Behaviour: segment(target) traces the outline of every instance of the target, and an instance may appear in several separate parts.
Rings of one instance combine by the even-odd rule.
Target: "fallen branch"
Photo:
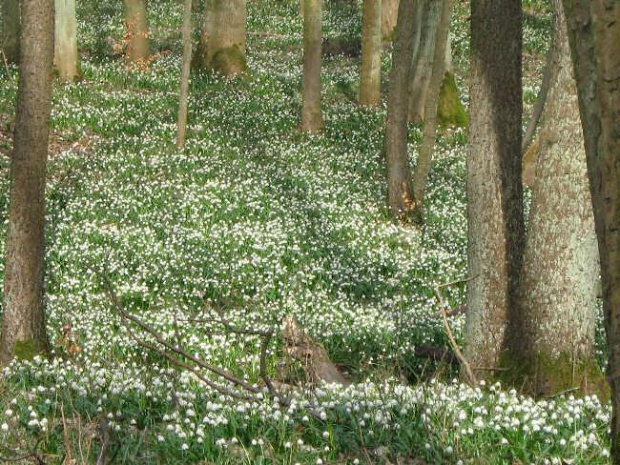
[[[38,465],[46,465],[46,463],[40,455],[39,456],[38,449],[39,445],[43,442],[44,438],[39,438],[35,444],[33,448],[32,452],[20,456],[14,457],[8,457],[0,456],[0,462],[15,463],[20,463],[26,460],[32,459]]]
[[[458,280],[435,286],[434,290],[440,306],[443,324],[451,346],[461,366],[465,371],[467,382],[473,385],[477,384],[476,378],[469,364],[459,348],[448,321],[447,312],[448,307],[441,293],[441,289],[447,287],[467,282],[475,278],[471,278]]]
[[[225,369],[204,362],[180,347],[175,346],[166,341],[160,333],[148,324],[125,310],[118,297],[108,277],[97,270],[96,274],[103,280],[105,290],[114,308],[120,316],[131,338],[142,347],[161,355],[166,358],[174,365],[186,369],[207,385],[216,391],[238,400],[259,402],[262,398],[263,390],[236,377]],[[266,365],[267,349],[274,330],[261,332],[260,375],[265,383],[269,395],[278,402],[280,406],[288,408],[292,405],[291,400],[277,389],[268,375]],[[246,395],[221,386],[201,373],[198,368],[204,369],[224,379],[251,394]],[[172,354],[146,341],[135,333],[127,322],[133,323],[143,331],[152,336],[159,345],[179,356]],[[318,420],[323,421],[320,412],[309,404],[305,410]],[[248,334],[247,330],[236,328],[226,322],[233,332],[242,332]],[[193,366],[188,362],[192,362],[196,366]],[[189,361],[184,361],[180,357]]]

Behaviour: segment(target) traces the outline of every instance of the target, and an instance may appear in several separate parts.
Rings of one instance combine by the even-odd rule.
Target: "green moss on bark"
[[[595,394],[604,401],[608,400],[610,396],[609,386],[605,377],[595,358],[591,357],[584,359],[574,359],[572,354],[561,354],[556,357],[546,353],[539,353],[534,362],[516,357],[506,352],[500,359],[501,370],[497,372],[497,378],[504,383],[520,389],[523,393],[537,397],[548,397],[561,393],[570,392],[574,395],[591,395]]]
[[[214,56],[209,67],[217,73],[227,76],[232,76],[242,74],[246,74],[248,70],[246,59],[244,54],[236,45],[219,50]]]
[[[24,360],[31,360],[37,355],[45,353],[45,349],[40,342],[34,339],[28,339],[26,340],[17,341],[14,346],[13,351],[14,355],[19,359]]]
[[[438,123],[445,126],[452,125],[462,127],[467,127],[469,122],[467,113],[463,105],[460,100],[457,84],[453,74],[449,72],[446,72],[440,91],[438,107]]]

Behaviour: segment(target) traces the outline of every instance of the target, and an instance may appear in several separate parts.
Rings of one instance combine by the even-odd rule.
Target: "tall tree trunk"
[[[530,146],[533,142],[535,133],[539,122],[543,112],[551,84],[551,76],[558,71],[553,67],[558,63],[558,59],[554,55],[554,48],[552,43],[547,54],[547,55],[545,68],[543,74],[541,85],[533,111],[523,136],[522,147],[522,152],[525,154]]]
[[[61,80],[70,82],[76,78],[78,69],[78,58],[76,28],[76,7],[75,0],[55,0],[55,41],[54,64]]]
[[[420,10],[421,33],[412,66],[413,68],[411,76],[411,87],[409,101],[409,120],[415,122],[420,122],[424,120],[424,111],[432,75],[433,65],[435,61],[435,53],[438,29],[440,20],[441,10],[441,2],[438,0],[423,0],[423,4]]]
[[[360,82],[360,105],[377,106],[381,103],[381,54],[382,48],[381,25],[381,14],[382,0],[364,0],[363,9],[362,52],[362,58]]]
[[[7,62],[12,63],[17,63],[19,59],[20,45],[20,4],[19,0],[2,0],[2,51]]]
[[[620,3],[603,0],[564,0],[570,42],[578,91],[580,112],[583,129],[594,214],[595,226],[600,254],[603,302],[609,359],[607,374],[610,385],[612,406],[611,437],[611,457],[614,465],[620,464],[620,134],[618,130],[620,110],[620,22]]]
[[[492,368],[498,364],[505,338],[507,322],[517,316],[518,286],[524,241],[523,204],[521,178],[522,88],[521,84],[522,14],[520,0],[471,0],[471,58],[470,121],[470,136],[467,160],[468,235],[468,260],[470,281],[467,288],[466,356],[473,369]]]
[[[534,183],[522,278],[521,318],[524,332],[518,339],[519,345],[511,348],[511,355],[518,357],[526,370],[519,370],[533,378],[524,382],[534,395],[548,395],[579,386],[586,392],[600,390],[602,377],[587,379],[596,375],[598,366],[594,356],[594,344],[597,286],[599,271],[598,253],[579,110],[564,16],[561,0],[554,0],[554,35],[552,55],[557,62],[552,68],[548,101],[544,113],[544,126],[541,130],[536,178]]]
[[[205,0],[201,37],[199,47],[199,65],[205,68],[227,76],[247,73],[246,52],[246,29],[247,13],[245,0]]]
[[[411,172],[407,152],[407,139],[408,119],[407,114],[410,76],[415,34],[415,14],[418,4],[418,0],[401,0],[399,8],[397,25],[388,93],[388,104],[386,125],[385,146],[387,169],[387,188],[388,206],[393,216],[399,218],[408,217],[413,205],[413,199],[411,183]]]
[[[126,50],[126,61],[130,64],[136,64],[143,63],[148,59],[150,54],[149,37],[147,18],[147,11],[146,0],[123,0],[125,18],[126,36],[127,43]]]
[[[437,131],[437,114],[440,90],[445,73],[445,59],[452,6],[452,0],[441,0],[439,24],[437,30],[437,41],[434,52],[434,61],[432,65],[432,74],[429,86],[429,93],[426,103],[425,113],[427,117],[424,124],[423,139],[413,179],[413,187],[415,206],[419,217],[423,218],[425,196],[427,181],[431,166]]]
[[[29,358],[38,353],[46,351],[48,347],[44,313],[44,257],[45,179],[49,132],[48,128],[51,106],[52,65],[54,50],[54,0],[29,0],[22,3],[22,24],[20,74],[13,151],[10,167],[10,202],[5,264],[2,331],[0,338],[0,361],[7,362],[15,355],[22,358]]]
[[[321,130],[323,123],[321,100],[321,8],[322,0],[304,0],[304,51],[303,55],[302,120],[301,131],[310,132],[316,132]]]
[[[383,0],[382,5],[382,37],[387,40],[391,40],[397,23],[399,7],[399,0]]]
[[[192,26],[191,22],[192,10],[192,0],[185,0],[184,5],[184,11],[182,31],[183,49],[183,58],[180,85],[180,93],[178,117],[177,130],[177,139],[176,144],[179,149],[183,148],[185,141],[187,121],[188,105],[189,81],[192,52]]]

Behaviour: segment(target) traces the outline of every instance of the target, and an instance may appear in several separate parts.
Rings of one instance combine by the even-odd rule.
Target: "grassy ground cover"
[[[325,133],[314,137],[299,133],[301,65],[301,22],[295,1],[263,0],[249,3],[249,78],[230,80],[215,76],[193,75],[187,146],[182,154],[174,146],[180,55],[180,4],[168,0],[149,3],[156,58],[146,70],[127,70],[115,52],[122,43],[121,11],[113,2],[81,3],[79,23],[83,78],[76,84],[55,86],[52,126],[54,131],[48,183],[48,324],[56,358],[15,363],[3,370],[0,380],[0,455],[8,457],[37,449],[51,464],[71,457],[79,463],[93,463],[101,453],[117,463],[558,463],[605,464],[610,409],[595,398],[559,398],[536,401],[495,385],[473,389],[455,382],[452,370],[415,356],[415,347],[447,345],[432,288],[465,276],[465,133],[445,130],[440,139],[428,192],[428,225],[421,231],[390,222],[384,204],[385,179],[381,146],[385,109],[364,110],[352,103],[360,65],[353,59],[333,56],[324,61]],[[272,328],[291,312],[354,381],[350,387],[319,386],[315,393],[321,420],[307,413],[309,394],[296,393],[292,407],[282,410],[271,400],[241,402],[214,392],[186,371],[180,371],[130,338],[104,290],[101,273],[110,279],[125,308],[193,354],[259,384],[259,338],[230,333],[208,318],[221,313],[239,327]],[[526,102],[533,102],[550,21],[535,3],[526,30],[527,69]],[[467,10],[459,5],[452,38],[460,84],[467,67]],[[360,17],[326,8],[325,35],[336,36],[360,30]],[[2,74],[0,105],[5,136],[8,131],[16,94],[16,68]],[[0,211],[6,218],[9,160],[0,158]],[[276,377],[282,349],[277,339],[269,349],[269,371]],[[451,305],[464,303],[463,284],[444,291]],[[414,164],[421,130],[412,127],[410,147]],[[451,318],[451,326],[460,339],[463,315]]]

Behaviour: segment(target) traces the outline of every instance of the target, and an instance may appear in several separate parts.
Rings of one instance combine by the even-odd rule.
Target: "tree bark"
[[[2,0],[2,51],[8,63],[17,63],[19,59],[20,45],[20,5],[19,0]]]
[[[466,356],[473,369],[497,367],[500,358],[506,334],[507,321],[517,318],[518,287],[524,241],[523,202],[521,179],[522,89],[521,79],[522,21],[521,1],[517,0],[471,0],[471,50],[470,136],[467,160],[468,233],[468,260],[470,281],[467,288]]]
[[[381,102],[381,54],[382,48],[381,25],[381,14],[382,0],[364,0],[363,9],[362,50],[362,57],[360,81],[360,104],[368,106],[378,106]]]
[[[76,78],[78,70],[78,58],[76,28],[76,7],[75,0],[55,0],[55,40],[54,63],[56,69],[61,80],[71,82]]]
[[[206,0],[204,9],[201,36],[199,46],[199,62],[200,66],[227,76],[243,74],[247,72],[246,53],[246,29],[247,13],[245,0]]]
[[[603,0],[564,0],[570,42],[577,84],[580,112],[583,129],[596,232],[600,255],[604,316],[609,356],[607,374],[611,392],[612,413],[611,430],[611,456],[613,465],[620,464],[620,151],[620,134],[618,130],[620,123],[620,3]]]
[[[440,15],[437,31],[437,42],[435,47],[429,91],[425,106],[426,120],[424,124],[423,138],[413,179],[413,190],[416,209],[419,217],[423,218],[425,196],[428,177],[430,171],[437,132],[437,114],[440,90],[445,74],[445,58],[452,7],[452,0],[441,0]]]
[[[532,115],[525,130],[522,143],[522,152],[525,154],[530,146],[533,142],[534,136],[545,106],[551,84],[551,76],[558,71],[552,68],[558,63],[558,59],[554,55],[554,48],[552,44],[547,54],[546,63],[540,88]]]
[[[182,149],[184,146],[186,133],[188,106],[189,80],[192,54],[192,26],[191,22],[192,10],[192,0],[185,0],[184,5],[184,11],[182,31],[183,49],[182,67],[180,85],[180,92],[177,131],[177,140],[176,142],[177,148]]]
[[[409,101],[409,120],[415,122],[422,122],[424,119],[424,112],[434,64],[437,36],[441,13],[441,2],[438,0],[424,0],[419,11],[419,20],[421,24],[421,31],[412,66],[411,83],[411,87]]]
[[[301,127],[303,132],[316,132],[321,130],[323,123],[321,100],[321,23],[321,6],[322,0],[304,0],[304,51],[303,55],[302,118],[302,123]]]
[[[398,18],[399,4],[399,0],[383,0],[382,5],[382,35],[383,39],[391,41],[397,22]]]
[[[517,380],[520,386],[523,382],[533,395],[550,395],[567,389],[581,386],[584,394],[601,390],[601,375],[594,379],[598,369],[594,354],[595,319],[599,261],[581,124],[564,15],[561,0],[553,0],[554,12],[554,34],[550,83],[549,95],[544,114],[544,125],[541,130],[536,175],[532,191],[532,200],[522,276],[521,313],[523,333],[518,339],[519,345],[511,348],[511,352],[527,370],[520,370],[532,378]]]
[[[407,152],[408,115],[407,114],[410,76],[415,34],[415,13],[417,9],[418,0],[401,0],[399,8],[398,19],[388,94],[388,104],[386,124],[385,146],[387,169],[387,194],[388,206],[393,216],[397,218],[404,218],[408,216],[413,206],[413,197],[411,183],[411,172]]]
[[[52,65],[54,50],[54,0],[30,0],[22,3],[22,25],[20,73],[13,152],[10,167],[11,182],[8,233],[7,232],[4,285],[2,333],[0,337],[0,361],[7,362],[15,355],[21,358],[29,358],[38,353],[44,352],[48,349],[44,312],[44,253],[45,179],[49,132],[48,128],[51,106]]]
[[[126,61],[130,64],[138,64],[146,62],[150,56],[149,36],[147,20],[147,11],[146,0],[123,0],[125,18],[126,38],[127,42],[126,51]]]

